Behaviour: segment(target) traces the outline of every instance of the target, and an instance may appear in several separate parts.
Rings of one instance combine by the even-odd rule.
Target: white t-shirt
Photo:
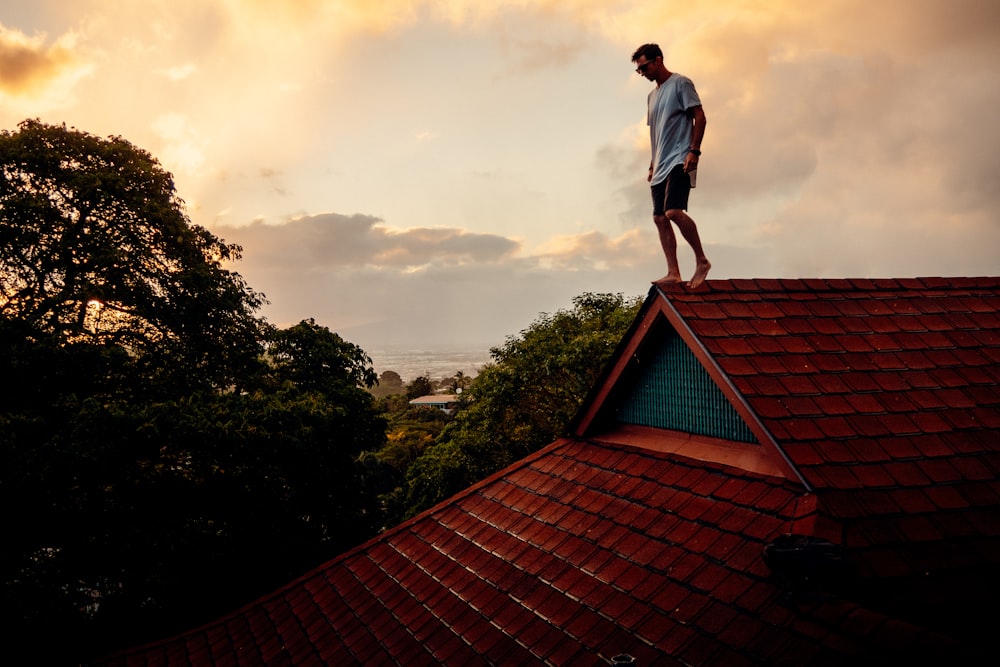
[[[678,164],[682,164],[689,150],[693,127],[692,119],[687,115],[687,110],[702,104],[691,79],[673,72],[668,79],[649,93],[648,101],[647,123],[650,129],[650,142],[652,153],[653,176],[650,182],[652,186],[666,179],[671,169]]]

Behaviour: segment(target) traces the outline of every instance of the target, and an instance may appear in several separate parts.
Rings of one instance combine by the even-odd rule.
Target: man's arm
[[[692,119],[693,128],[690,148],[696,152],[690,152],[686,155],[684,163],[684,171],[689,172],[697,168],[700,151],[700,147],[704,136],[707,120],[702,106],[699,105],[687,110]]]

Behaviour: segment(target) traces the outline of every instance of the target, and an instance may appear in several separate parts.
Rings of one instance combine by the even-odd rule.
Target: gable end
[[[639,314],[571,425],[571,432],[574,436],[641,447],[796,480],[808,491],[812,488],[793,465],[747,402],[669,301],[659,290],[653,288]]]
[[[699,361],[675,331],[666,327],[659,343],[641,366],[637,380],[623,397],[614,412],[616,423],[666,429],[726,440],[754,444],[759,444],[746,422],[742,419]]]

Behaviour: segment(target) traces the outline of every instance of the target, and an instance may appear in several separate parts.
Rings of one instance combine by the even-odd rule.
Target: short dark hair
[[[648,62],[652,62],[657,57],[662,57],[663,53],[660,47],[654,43],[648,43],[638,47],[632,56],[632,61],[634,62],[638,60],[640,56],[644,56]]]

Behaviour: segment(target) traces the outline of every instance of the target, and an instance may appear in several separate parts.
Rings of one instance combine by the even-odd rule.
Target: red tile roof
[[[798,660],[825,656],[834,663],[860,649],[889,658],[888,651],[937,652],[952,645],[948,638],[897,622],[880,613],[838,600],[810,600],[790,607],[787,590],[774,581],[762,558],[764,547],[812,509],[794,482],[629,446],[564,439],[435,509],[388,532],[234,614],[170,640],[118,654],[97,664],[112,665],[226,664],[386,664],[413,665],[540,664],[605,665],[620,652],[633,655],[643,664],[798,664]],[[887,645],[885,631],[892,623],[898,636]],[[578,472],[572,479],[562,475],[570,467]]]
[[[960,279],[759,281],[712,281],[707,291],[673,291],[657,300],[665,314],[697,339],[798,471],[821,498],[820,511],[839,523],[847,540],[860,549],[893,549],[900,558],[897,574],[919,574],[925,559],[906,556],[913,535],[865,531],[854,507],[867,504],[869,495],[887,496],[892,504],[880,519],[946,523],[953,512],[974,513],[983,524],[996,508],[1000,462],[1000,282],[995,278]],[[978,553],[996,550],[1000,524],[995,529],[946,544],[937,555],[939,566],[980,564]],[[720,331],[714,320],[717,311],[728,313]]]
[[[1000,279],[709,281],[702,291],[651,292],[642,311],[573,426],[573,434],[225,618],[173,638],[111,656],[100,665],[166,665],[170,664],[607,665],[615,654],[630,653],[640,665],[832,664],[970,659],[980,656],[975,633],[993,628],[976,606],[996,595],[1000,535]],[[638,374],[667,334],[678,336],[755,439],[753,443],[617,423],[622,397],[636,391]],[[715,400],[706,391],[675,382],[667,390],[702,402]]]

